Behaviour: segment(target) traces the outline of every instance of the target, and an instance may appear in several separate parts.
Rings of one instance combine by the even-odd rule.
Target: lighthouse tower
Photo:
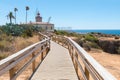
[[[42,17],[41,17],[39,12],[38,12],[35,18],[36,20],[36,22],[42,22]]]

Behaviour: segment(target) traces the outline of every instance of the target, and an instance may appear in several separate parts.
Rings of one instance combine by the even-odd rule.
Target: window
[[[51,27],[51,31],[53,29],[52,25]]]
[[[46,27],[46,31],[48,29],[47,25]]]

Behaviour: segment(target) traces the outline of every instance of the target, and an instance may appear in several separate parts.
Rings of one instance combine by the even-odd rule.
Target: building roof
[[[49,24],[54,25],[52,23],[44,22],[32,22],[29,24],[40,24],[43,25],[41,24],[45,25],[43,24]]]
[[[44,24],[54,25],[54,24],[46,22],[30,22],[26,24],[33,24],[36,25],[34,24],[41,25],[46,25]],[[27,23],[23,23],[21,24],[25,24]]]

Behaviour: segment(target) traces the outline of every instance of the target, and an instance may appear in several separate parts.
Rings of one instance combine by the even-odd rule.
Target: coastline
[[[109,29],[107,30],[108,29],[103,30],[105,29],[101,30],[103,29],[97,30],[98,29],[94,30],[96,29],[91,30],[93,29],[89,30],[85,29],[87,30],[81,30],[77,29],[79,30],[75,29],[77,30],[69,30],[67,31],[74,32],[82,34],[92,33],[92,32],[96,33],[100,33],[110,35],[119,35],[120,37],[120,30],[110,30]]]

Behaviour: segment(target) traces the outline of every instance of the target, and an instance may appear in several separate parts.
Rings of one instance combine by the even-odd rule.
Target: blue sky
[[[6,16],[10,11],[14,11],[15,6],[17,9],[18,7],[17,18],[17,23],[24,22],[25,22],[25,6],[29,6],[30,8],[30,10],[28,12],[28,21],[32,21],[33,22],[35,21],[36,9],[38,9],[39,10],[44,22],[47,22],[49,17],[51,16],[52,17],[50,22],[55,24],[55,27],[72,27],[72,29],[120,29],[120,0],[1,0],[0,3],[0,25],[2,25],[9,21]]]

